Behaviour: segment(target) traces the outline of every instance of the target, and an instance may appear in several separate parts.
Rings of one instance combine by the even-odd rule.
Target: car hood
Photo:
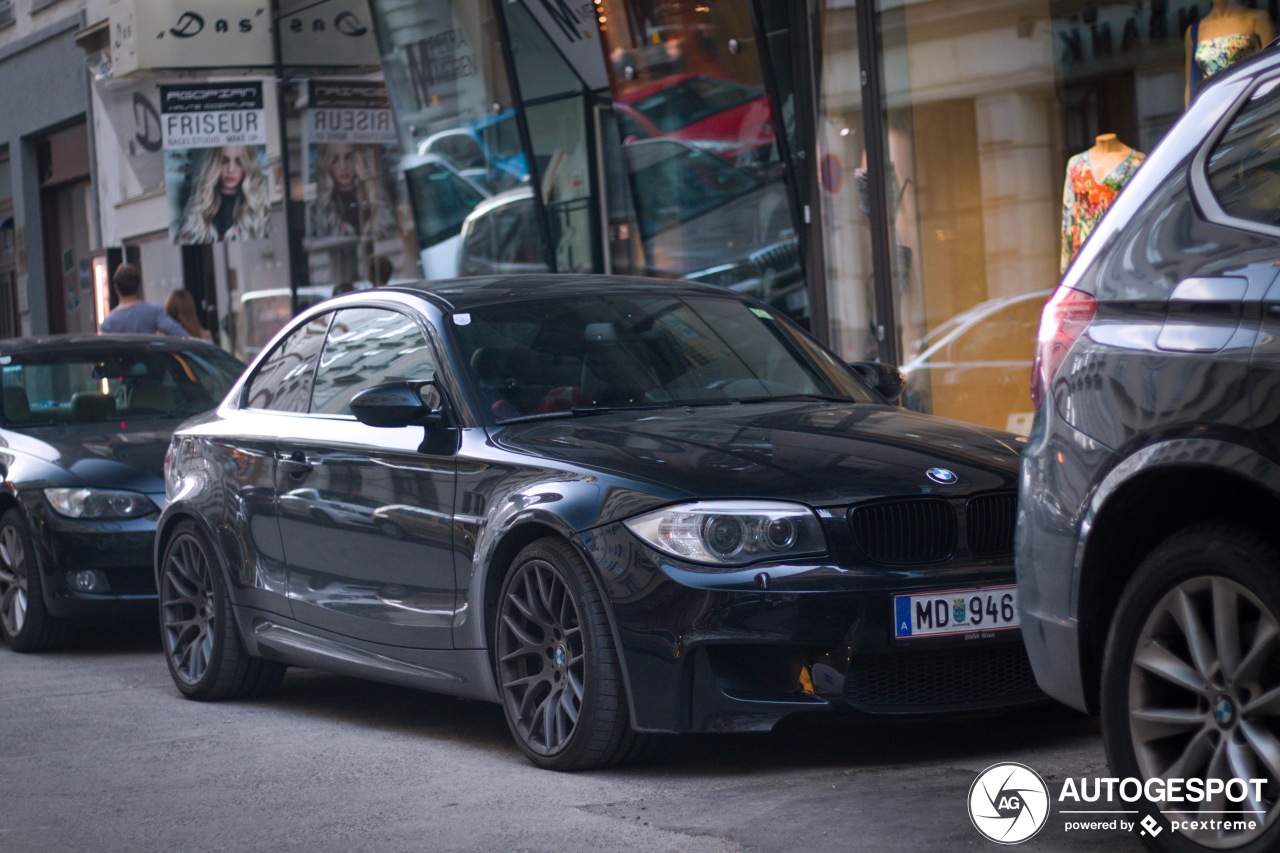
[[[573,419],[509,425],[494,432],[494,441],[506,448],[531,455],[655,483],[705,498],[772,498],[796,500],[813,505],[836,505],[875,497],[928,494],[948,496],[1016,487],[1020,444],[1018,436],[882,405],[778,402],[585,415]],[[957,477],[955,484],[939,485],[925,474],[934,467],[950,469]]]
[[[66,470],[75,478],[87,485],[120,488],[152,493],[164,492],[163,462],[173,431],[183,419],[144,419],[106,424],[100,423],[44,427],[21,433],[5,430],[2,436],[10,451],[26,455]]]

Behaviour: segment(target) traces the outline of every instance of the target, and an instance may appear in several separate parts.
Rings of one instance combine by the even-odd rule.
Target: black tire
[[[518,553],[502,585],[495,620],[495,667],[509,729],[528,758],[539,767],[563,771],[596,769],[638,759],[652,738],[632,731],[619,661],[601,597],[587,566],[565,541],[547,537],[531,544]]]
[[[1266,853],[1280,849],[1280,769],[1275,766],[1280,745],[1280,713],[1273,709],[1280,679],[1280,550],[1272,541],[1243,526],[1227,523],[1196,525],[1167,539],[1143,560],[1121,598],[1113,620],[1103,660],[1101,704],[1103,730],[1112,776],[1123,778],[1267,779],[1257,802],[1166,803],[1165,808],[1187,808],[1182,814],[1162,814],[1160,805],[1142,800],[1136,806],[1165,830],[1143,840],[1156,849],[1171,851],[1231,850],[1240,853]],[[1171,831],[1169,820],[1257,820],[1258,828],[1251,832]],[[1208,813],[1250,808],[1256,815]]]
[[[12,507],[0,516],[0,634],[14,651],[26,653],[46,651],[65,645],[70,633],[70,627],[66,622],[52,616],[45,606],[43,584],[33,542],[23,512]]]
[[[226,584],[214,553],[206,538],[193,521],[187,520],[178,524],[165,547],[159,580],[159,604],[162,642],[166,662],[175,685],[184,696],[193,700],[211,701],[249,697],[267,692],[279,685],[286,669],[284,665],[248,655],[238,632]]]

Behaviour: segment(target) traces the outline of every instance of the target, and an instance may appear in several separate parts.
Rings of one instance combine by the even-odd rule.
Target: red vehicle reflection
[[[769,160],[774,137],[771,109],[767,97],[760,89],[723,78],[701,74],[682,74],[629,87],[614,100],[625,141],[665,136],[675,138],[739,163],[745,154],[763,162]]]

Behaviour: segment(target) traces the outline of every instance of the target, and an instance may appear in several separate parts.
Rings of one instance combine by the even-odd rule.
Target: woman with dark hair
[[[183,245],[210,243],[226,239],[262,238],[267,235],[269,212],[267,182],[256,146],[229,145],[207,150],[191,188],[176,242]]]

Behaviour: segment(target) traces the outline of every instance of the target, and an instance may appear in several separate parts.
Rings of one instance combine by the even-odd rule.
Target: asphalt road
[[[294,669],[275,696],[247,702],[205,704],[182,700],[172,685],[151,626],[87,637],[75,648],[40,656],[17,655],[0,644],[0,851],[357,851],[865,851],[1000,850],[976,832],[965,809],[970,786],[983,768],[1002,761],[1022,761],[1059,787],[1065,777],[1107,775],[1097,722],[1056,706],[980,720],[889,725],[813,719],[791,722],[772,734],[671,737],[643,766],[572,775],[543,772],[528,764],[508,735],[500,707]],[[1135,835],[1114,831],[1066,832],[1065,817],[1054,812],[1038,836],[1014,849],[1042,851],[1134,851],[1142,849]]]

